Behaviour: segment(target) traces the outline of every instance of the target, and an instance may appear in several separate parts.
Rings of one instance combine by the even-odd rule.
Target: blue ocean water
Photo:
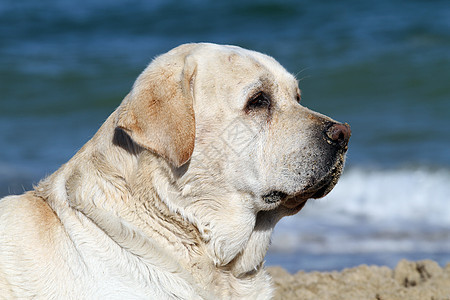
[[[350,124],[353,132],[346,168],[342,179],[330,195],[321,200],[310,201],[298,215],[282,220],[276,229],[267,259],[267,264],[280,264],[292,271],[318,269],[323,270],[340,269],[362,263],[395,265],[401,257],[413,259],[433,258],[443,265],[450,261],[450,110],[450,5],[448,1],[391,0],[367,1],[273,1],[209,1],[205,0],[167,1],[99,1],[2,0],[0,7],[0,196],[21,192],[68,160],[94,133],[127,93],[135,79],[153,57],[185,42],[205,41],[238,45],[272,55],[299,78],[303,96],[303,105]]]

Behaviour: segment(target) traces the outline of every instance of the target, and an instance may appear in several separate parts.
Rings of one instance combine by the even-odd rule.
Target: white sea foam
[[[439,225],[450,225],[450,170],[445,169],[433,170],[427,169],[369,170],[356,168],[345,172],[335,189],[323,200],[319,200],[310,207],[308,213],[315,214],[329,213],[334,214],[339,214],[353,218],[366,218],[372,221],[387,222],[398,222],[402,221],[416,223],[422,222]]]
[[[322,200],[310,200],[304,209],[297,215],[283,219],[276,228],[271,251],[293,251],[355,253],[388,251],[395,252],[403,251],[440,252],[450,252],[450,169],[432,169],[424,168],[389,170],[354,168],[346,171],[333,191]]]

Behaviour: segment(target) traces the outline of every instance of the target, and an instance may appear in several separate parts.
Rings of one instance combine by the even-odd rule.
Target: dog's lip
[[[290,209],[298,209],[303,207],[309,199],[316,199],[324,197],[327,193],[331,190],[330,187],[332,184],[332,179],[330,179],[330,180],[319,188],[317,189],[309,189],[298,194],[293,196],[287,197],[283,203],[284,206]]]
[[[284,201],[282,205],[289,209],[301,209],[306,203],[309,198],[310,197],[303,197],[300,195],[301,196],[297,196],[289,197]]]
[[[321,198],[328,194],[331,191],[340,175],[340,163],[337,163],[323,178],[313,185],[305,188],[300,192],[294,195],[288,196],[282,204],[288,208],[298,208],[300,205],[302,208],[308,199],[316,199]]]

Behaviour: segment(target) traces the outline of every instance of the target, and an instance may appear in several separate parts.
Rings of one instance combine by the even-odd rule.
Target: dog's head
[[[201,232],[209,232],[215,224],[236,237],[236,243],[246,244],[251,233],[241,228],[247,226],[253,230],[257,224],[257,214],[262,211],[276,222],[281,216],[297,213],[308,199],[323,197],[334,187],[341,173],[351,132],[348,125],[335,122],[330,118],[301,106],[301,93],[296,79],[271,57],[237,47],[208,44],[188,44],[179,47],[155,59],[139,77],[130,93],[119,108],[117,126],[129,134],[133,141],[168,161],[176,175],[173,184],[183,198],[176,201],[198,221],[200,227],[211,227]],[[223,243],[233,244],[233,237]]]

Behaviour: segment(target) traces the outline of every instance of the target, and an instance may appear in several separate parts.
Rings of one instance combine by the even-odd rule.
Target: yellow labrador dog
[[[301,96],[296,79],[271,57],[237,47],[208,44],[186,44],[156,58],[137,79],[131,91],[94,136],[74,157],[53,174],[39,183],[34,190],[19,196],[8,196],[0,201],[0,296],[7,298],[86,299],[270,299],[272,294],[271,279],[264,269],[263,262],[274,226],[281,217],[297,213],[308,199],[322,197],[332,189],[341,173],[350,133],[349,127],[305,108],[299,103]]]

